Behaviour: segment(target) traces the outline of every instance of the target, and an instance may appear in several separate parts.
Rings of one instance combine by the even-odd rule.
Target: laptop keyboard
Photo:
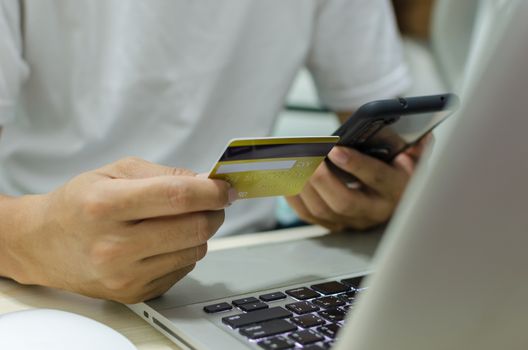
[[[353,306],[357,294],[367,289],[359,287],[364,276],[359,276],[338,281],[332,281],[280,291],[276,291],[258,296],[252,296],[225,302],[204,306],[204,313],[215,314],[230,311],[230,315],[222,318],[222,322],[230,331],[237,332],[249,342],[267,350],[300,349],[316,350],[321,349],[328,349],[332,346],[347,313]],[[277,302],[286,300],[290,301],[277,306]],[[233,315],[231,311],[241,311]]]

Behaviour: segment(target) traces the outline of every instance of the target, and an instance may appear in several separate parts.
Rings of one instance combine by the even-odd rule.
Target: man
[[[197,1],[66,1],[52,0],[32,1],[0,0],[0,123],[3,127],[0,143],[0,238],[0,274],[26,284],[37,284],[128,303],[148,299],[162,294],[189,271],[205,255],[207,240],[217,231],[224,219],[223,209],[237,199],[226,183],[195,176],[195,172],[174,166],[206,172],[230,138],[268,135],[296,71],[306,64],[314,76],[323,102],[343,117],[367,100],[400,94],[408,82],[390,6],[383,0]],[[350,227],[364,229],[388,220],[410,175],[414,161],[412,155],[402,155],[391,166],[347,149],[335,148],[329,157],[339,166],[358,177],[365,186],[360,190],[347,189],[321,165],[301,195],[287,200],[305,220],[332,228]],[[274,224],[271,200],[234,202],[221,234],[269,228]]]

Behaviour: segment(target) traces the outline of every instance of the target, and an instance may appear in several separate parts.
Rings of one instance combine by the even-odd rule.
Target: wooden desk
[[[120,332],[129,339],[141,350],[180,349],[176,345],[158,332],[122,304],[90,298],[70,293],[37,286],[23,286],[12,281],[0,278],[0,314],[20,310],[36,308],[47,308],[58,309],[83,315],[103,323]],[[314,226],[299,228],[222,238],[210,241],[209,247],[210,251],[242,246],[293,240],[324,235],[328,233],[326,229]]]

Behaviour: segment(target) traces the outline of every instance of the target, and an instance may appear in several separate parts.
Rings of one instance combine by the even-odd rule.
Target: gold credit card
[[[289,196],[298,194],[302,189],[307,181],[319,165],[338,141],[338,136],[323,137],[275,137],[244,139],[234,139],[230,141],[222,155],[209,174],[209,178],[227,181],[237,190],[240,199],[273,196]]]

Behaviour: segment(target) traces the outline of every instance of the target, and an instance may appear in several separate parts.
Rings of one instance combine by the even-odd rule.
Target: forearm
[[[0,194],[0,276],[14,279],[22,283],[27,282],[26,275],[19,253],[23,248],[19,242],[21,242],[20,238],[33,232],[37,229],[40,218],[37,208],[42,196],[32,195],[17,197],[12,197]]]

